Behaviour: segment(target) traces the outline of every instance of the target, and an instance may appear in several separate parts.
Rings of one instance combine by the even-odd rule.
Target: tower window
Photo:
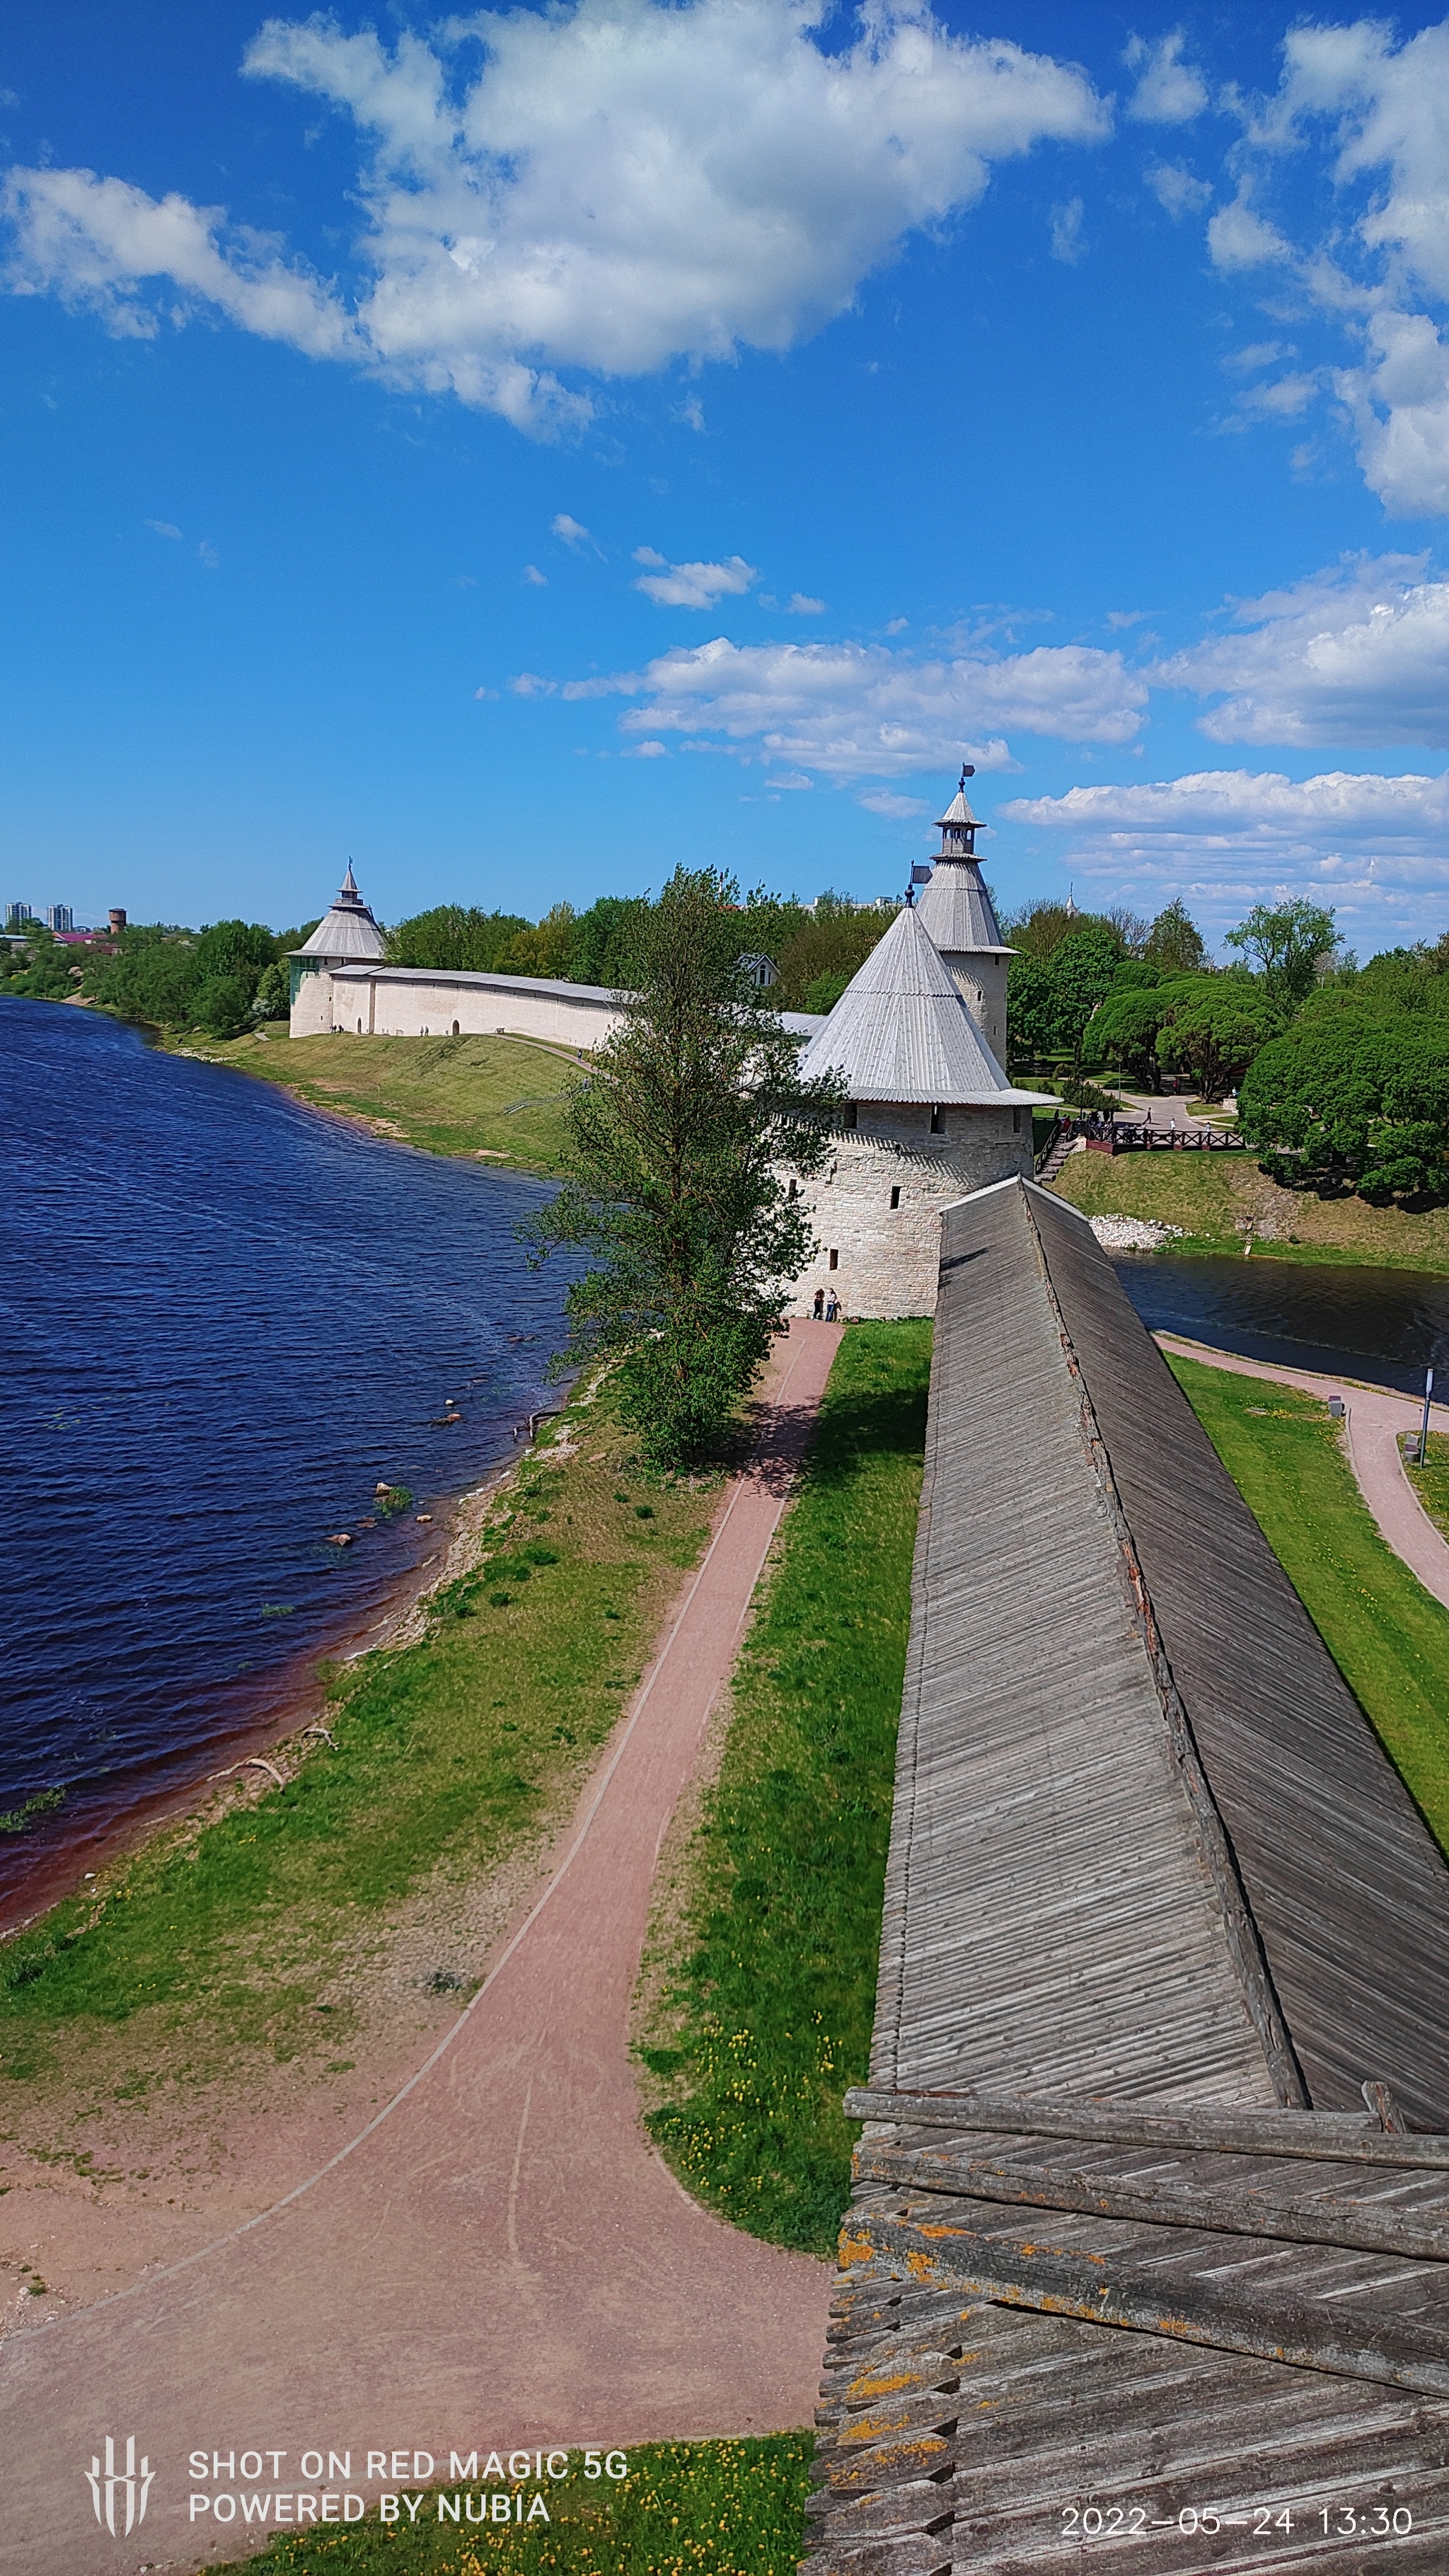
[[[837,1249],[830,1249],[828,1256],[828,1268],[832,1273],[838,1269],[839,1254]]]
[[[851,1100],[845,1107],[842,1119],[843,1128],[853,1130],[858,1127],[858,1104]]]
[[[939,1134],[943,1132],[943,1115],[940,1106],[934,1106],[931,1111],[930,1120],[930,1133]]]
[[[892,1186],[890,1193],[890,1206],[893,1211],[899,1209],[901,1193],[899,1186]]]
[[[1013,1133],[1019,1135],[1021,1128],[1021,1113],[1019,1108],[1014,1108],[1012,1113]]]

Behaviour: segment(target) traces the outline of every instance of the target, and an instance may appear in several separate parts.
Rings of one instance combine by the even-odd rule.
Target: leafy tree
[[[1175,899],[1154,918],[1140,953],[1146,962],[1172,974],[1196,973],[1208,969],[1211,961],[1204,941],[1180,899]]]
[[[387,937],[387,955],[391,963],[450,971],[494,972],[499,953],[514,936],[533,927],[524,917],[445,904],[401,922]]]
[[[246,987],[248,1007],[264,970],[275,961],[279,948],[275,937],[265,925],[232,919],[203,928],[195,953],[199,982],[202,987],[215,980],[238,981]]]
[[[573,906],[563,901],[551,909],[537,925],[518,930],[495,957],[494,972],[570,981],[575,916]]]
[[[1122,986],[1114,980],[1113,988],[1096,1008],[1084,1034],[1083,1063],[1090,1071],[1117,1064],[1138,1087],[1156,1089],[1159,1066],[1157,1043],[1169,997],[1178,988],[1174,983],[1158,986]]]
[[[83,988],[124,1019],[176,1029],[190,1025],[192,1001],[199,985],[196,945],[190,937],[165,931],[159,926],[140,926],[124,935],[114,956],[93,951],[84,974]]]
[[[1276,907],[1257,904],[1242,924],[1226,934],[1226,944],[1252,956],[1274,999],[1292,1006],[1300,1005],[1313,990],[1323,959],[1332,959],[1336,943],[1333,911],[1299,898]]]
[[[1111,989],[1123,952],[1120,934],[1110,922],[1095,916],[1077,915],[1049,948],[1045,948],[1044,916],[1052,909],[1064,913],[1064,908],[1037,905],[1029,919],[1034,937],[1041,933],[1041,945],[1013,958],[1008,976],[1008,1045],[1013,1058],[1036,1058],[1069,1052],[1080,1072],[1082,1044],[1089,1021]]]
[[[1371,986],[1367,997],[1354,988],[1320,996],[1258,1056],[1240,1087],[1239,1113],[1241,1132],[1265,1150],[1263,1168],[1282,1183],[1309,1182],[1323,1189],[1351,1189],[1370,1201],[1449,1195],[1449,1012],[1442,1008],[1405,1009]]]
[[[252,1001],[250,1015],[253,1022],[288,1018],[290,1009],[290,971],[284,959],[278,958],[265,969],[259,981]]]
[[[1218,1100],[1241,1079],[1255,1058],[1281,1027],[1283,1015],[1259,979],[1233,975],[1191,978],[1168,986],[1156,996],[1164,1008],[1155,1050],[1160,1062],[1171,1069],[1187,1069],[1203,1099]]]
[[[540,1259],[556,1247],[585,1252],[593,1262],[567,1293],[571,1361],[610,1355],[622,1412],[652,1464],[671,1467],[715,1450],[780,1325],[785,1294],[813,1248],[811,1229],[784,1176],[816,1172],[829,1152],[828,1121],[842,1097],[833,1081],[801,1084],[794,1044],[741,976],[734,886],[713,873],[680,868],[652,908],[639,946],[637,982],[621,1024],[573,1087],[569,1105],[570,1148],[562,1191],[523,1229]]]
[[[601,897],[574,920],[567,979],[611,990],[630,990],[637,981],[637,949],[650,908],[648,898]]]
[[[843,970],[825,971],[817,976],[807,988],[804,996],[803,1007],[807,1013],[827,1015],[842,997],[851,979]]]
[[[892,923],[894,908],[854,904],[851,900],[828,891],[819,897],[812,913],[801,912],[800,924],[784,940],[776,957],[780,983],[770,991],[772,1004],[779,1009],[817,1008],[806,998],[823,977],[838,985],[837,999]]]
[[[229,1039],[240,1035],[250,1023],[252,995],[247,982],[239,975],[211,975],[198,985],[191,1003],[191,1018],[215,1038]]]
[[[0,989],[16,997],[57,1000],[68,997],[77,987],[72,971],[74,955],[41,926],[31,925],[24,950],[0,949]]]
[[[1159,966],[1134,957],[1128,957],[1119,961],[1112,979],[1112,992],[1129,989],[1148,989],[1157,987],[1165,980],[1164,971]]]

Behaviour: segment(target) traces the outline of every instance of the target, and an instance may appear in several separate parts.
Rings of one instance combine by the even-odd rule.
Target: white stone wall
[[[1006,1067],[1006,1005],[1009,958],[978,952],[944,952],[943,961],[999,1066]]]
[[[937,1294],[942,1209],[972,1190],[1032,1169],[1031,1110],[945,1108],[940,1135],[931,1133],[929,1107],[859,1105],[857,1129],[840,1135],[824,1173],[800,1187],[818,1239],[818,1250],[792,1291],[789,1312],[809,1316],[817,1287],[834,1291],[847,1318],[887,1319],[934,1314]]]
[[[296,1038],[332,1028],[346,1035],[524,1034],[583,1051],[599,1046],[621,1017],[608,999],[571,995],[543,979],[431,974],[423,969],[379,972],[350,968],[304,977],[291,1013],[290,1034]]]

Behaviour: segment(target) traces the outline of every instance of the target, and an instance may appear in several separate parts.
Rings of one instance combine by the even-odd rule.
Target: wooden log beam
[[[1214,2108],[1171,2113],[1139,2109],[1136,2105],[984,2094],[906,2093],[858,2086],[844,2096],[846,2116],[869,2122],[1073,2140],[1090,2143],[1175,2147],[1197,2151],[1358,2162],[1408,2168],[1449,2170],[1449,2137],[1419,2133],[1386,2134],[1367,2114],[1290,2110],[1239,2112]]]
[[[1442,2336],[1338,2301],[1318,2307],[1218,2287],[1202,2274],[1172,2277],[1117,2257],[1106,2259],[1032,2239],[1011,2243],[972,2225],[964,2209],[929,2221],[860,2211],[848,2214],[840,2235],[841,2264],[886,2257],[916,2284],[970,2291],[995,2303],[1129,2329],[1340,2377],[1393,2385],[1449,2399],[1449,2351]]]
[[[1439,2208],[1396,2208],[1390,2203],[1364,2202],[1330,2190],[1305,2200],[1239,2174],[1229,2181],[1195,2179],[1189,2170],[1124,2177],[1075,2167],[1067,2162],[1013,2163],[1008,2155],[911,2148],[866,2139],[856,2151],[856,2172],[861,2182],[964,2195],[1010,2206],[1071,2210],[1233,2235],[1327,2245],[1449,2263],[1449,2201]]]

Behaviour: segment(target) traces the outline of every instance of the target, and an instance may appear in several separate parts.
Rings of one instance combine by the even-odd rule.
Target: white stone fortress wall
[[[791,1292],[790,1313],[811,1315],[817,1289],[835,1293],[845,1317],[879,1320],[934,1314],[937,1298],[942,1210],[963,1196],[990,1183],[1033,1172],[1030,1108],[946,1108],[939,1111],[940,1132],[932,1132],[930,1108],[916,1105],[860,1104],[856,1128],[837,1137],[826,1171],[799,1191],[818,1238],[818,1250]]]
[[[550,980],[405,968],[325,968],[301,975],[290,1018],[290,1035],[300,1037],[331,1031],[353,1036],[523,1035],[583,1051],[598,1048],[622,1017],[609,992]]]

